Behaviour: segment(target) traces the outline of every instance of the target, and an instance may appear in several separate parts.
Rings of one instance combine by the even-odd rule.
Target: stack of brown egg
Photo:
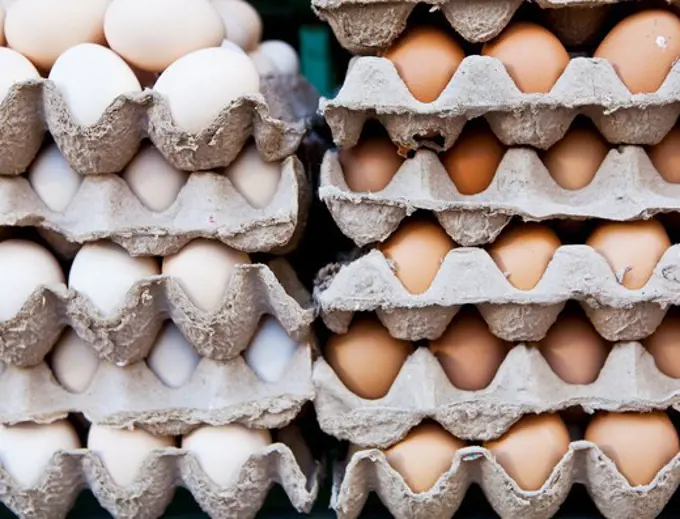
[[[540,7],[509,0],[475,3],[461,1],[383,2],[368,0],[313,0],[318,15],[329,21],[341,43],[351,51],[371,56],[353,58],[338,96],[321,104],[339,150],[328,151],[322,167],[320,194],[341,230],[367,252],[352,260],[321,271],[316,294],[323,321],[332,333],[315,368],[316,404],[321,429],[351,445],[335,471],[333,505],[341,518],[357,517],[372,490],[396,517],[445,518],[455,513],[471,483],[479,484],[499,516],[544,518],[555,514],[575,483],[583,484],[605,517],[656,517],[680,482],[680,446],[671,408],[680,402],[680,321],[671,307],[680,303],[677,281],[680,252],[672,243],[680,207],[680,131],[674,128],[680,103],[680,20],[674,12],[637,4],[608,6],[596,0],[577,8],[543,2]]]

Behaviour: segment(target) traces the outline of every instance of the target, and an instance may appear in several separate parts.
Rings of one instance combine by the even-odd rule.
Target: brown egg
[[[670,377],[676,378],[680,378],[680,312],[674,307],[666,316],[655,332],[642,342],[655,361],[656,365],[660,371]]]
[[[667,414],[662,412],[641,413],[598,413],[592,420],[586,430],[585,440],[595,443],[616,465],[618,470],[632,486],[645,485],[651,483],[659,471],[679,453],[680,445],[676,430]]]
[[[527,415],[522,418],[497,440],[488,442],[484,445],[493,455],[498,462],[521,489],[527,491],[535,491],[540,489],[550,476],[554,468],[568,451],[570,443],[570,436],[567,427],[558,415],[551,414]]]
[[[611,348],[609,344],[598,334],[588,319],[582,313],[569,313],[561,315],[545,336],[540,342],[540,351],[556,375],[569,384],[589,384],[595,381],[605,363]]]
[[[556,250],[560,247],[561,243],[556,234],[547,225],[532,223],[527,223],[512,228],[502,233],[498,239],[489,247],[488,252],[512,285],[521,290],[529,290],[535,287],[542,277]]]
[[[648,155],[653,165],[665,181],[671,183],[680,183],[680,128],[673,128],[664,138],[660,143],[648,149]]]
[[[662,256],[671,244],[668,236],[663,226],[655,220],[628,222],[606,222],[599,225],[585,243],[592,247],[606,259],[623,286],[632,289],[642,288],[648,281]]]
[[[479,390],[488,386],[495,376],[508,351],[509,345],[504,341],[495,336],[490,332],[487,324],[474,308],[464,308],[454,318],[444,333],[439,339],[430,342],[430,349],[440,362],[444,371],[451,382],[456,388],[467,390]]]
[[[404,439],[384,451],[388,462],[403,478],[408,487],[415,493],[425,492],[431,489],[443,474],[451,468],[455,454],[460,449],[466,446],[465,442],[454,437],[440,426],[433,424],[421,424],[410,431]]]
[[[569,55],[559,39],[546,29],[536,24],[525,22],[510,24],[498,37],[483,45],[482,55],[493,57],[501,61],[520,91],[527,93],[546,93],[550,91],[569,63]]]
[[[363,140],[353,147],[341,150],[338,155],[343,169],[345,180],[349,189],[355,192],[379,192],[387,186],[405,160],[397,154],[397,149],[390,139],[385,137],[379,138],[371,138]]]
[[[420,26],[408,31],[401,37],[385,52],[384,57],[393,62],[401,78],[413,96],[418,100],[424,103],[429,103],[436,100],[450,81],[465,56],[464,52],[455,40],[446,32],[435,27]]]
[[[598,132],[589,128],[577,128],[569,131],[563,138],[543,154],[542,159],[552,178],[564,189],[573,190],[581,189],[590,184],[609,151],[609,147]]]
[[[645,10],[624,18],[608,34],[594,53],[594,57],[608,60],[612,65],[623,82],[633,94],[656,92],[663,83],[673,64],[680,56],[680,19],[673,13],[663,10]]]
[[[354,320],[347,333],[334,335],[328,340],[324,353],[325,359],[346,387],[361,398],[370,399],[379,399],[387,394],[408,356],[414,351],[411,343],[391,337],[388,332],[376,318],[365,317]]]
[[[451,149],[441,155],[441,160],[449,176],[460,193],[466,195],[472,195],[485,191],[492,181],[505,152],[505,148],[487,126],[475,126],[470,128],[466,128]]]
[[[398,279],[402,282],[406,290],[413,294],[421,294],[427,291],[438,272],[445,257],[456,245],[439,225],[427,221],[415,220],[407,220],[399,228],[389,239],[378,247],[391,263]]]

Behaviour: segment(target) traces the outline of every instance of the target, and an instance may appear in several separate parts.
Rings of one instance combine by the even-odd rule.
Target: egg
[[[161,381],[165,385],[171,388],[178,388],[186,384],[191,378],[201,359],[195,349],[186,339],[173,323],[167,322],[164,326],[155,341],[146,361],[150,369]]]
[[[645,220],[626,222],[601,222],[585,243],[594,249],[605,258],[622,285],[630,289],[639,289],[646,285],[659,261],[671,244],[670,240],[663,226],[657,220]]]
[[[188,174],[173,167],[154,146],[149,145],[142,148],[126,167],[122,175],[131,190],[148,209],[158,212],[166,211],[175,201],[179,193],[187,181]]]
[[[271,434],[266,430],[250,429],[240,424],[232,424],[218,427],[210,426],[200,427],[182,438],[182,447],[195,456],[200,466],[213,483],[222,488],[228,487],[235,483],[243,466],[250,457],[261,452],[272,443]]]
[[[498,439],[483,444],[503,468],[511,479],[524,491],[538,491],[550,477],[554,468],[568,451],[570,443],[569,431],[563,421],[556,414],[545,414],[541,415],[527,415],[523,417]]]
[[[330,337],[324,350],[324,358],[344,385],[355,394],[364,399],[379,399],[387,394],[407,358],[413,351],[413,346],[410,342],[393,338],[375,317],[356,317],[345,334],[335,334]]]
[[[252,61],[261,77],[267,76],[271,76],[279,74],[278,70],[274,64],[268,56],[261,52],[259,48],[247,54]],[[229,0],[232,1],[241,1],[239,0]]]
[[[263,382],[273,383],[277,381],[283,376],[290,361],[297,350],[298,344],[290,338],[286,331],[273,316],[265,316],[261,320],[255,333],[247,349],[242,353],[246,363]]]
[[[33,190],[49,209],[56,212],[62,212],[67,208],[78,190],[82,182],[82,177],[72,169],[55,144],[52,144],[42,150],[30,166],[28,170],[27,178]]]
[[[465,56],[464,52],[455,40],[446,32],[435,27],[419,26],[407,31],[385,52],[384,57],[392,61],[399,75],[414,98],[423,103],[430,103],[436,100],[449,83]]]
[[[525,223],[511,228],[502,233],[496,241],[489,246],[488,251],[492,258],[513,286],[520,290],[530,290],[534,288],[543,276],[557,249],[562,245],[555,232],[545,225],[533,223]]]
[[[0,69],[2,73],[0,76],[0,102],[2,102],[8,94],[10,90],[15,84],[40,79],[40,74],[31,62],[18,52],[4,47],[0,47]]]
[[[0,321],[6,321],[12,318],[19,312],[26,301],[39,287],[61,285],[65,283],[64,275],[60,265],[51,253],[43,247],[30,241],[14,239],[10,239],[0,242],[0,263],[2,267],[0,271],[0,291],[3,295],[0,301]]]
[[[483,192],[491,184],[505,152],[505,148],[486,125],[474,125],[465,128],[451,149],[440,155],[441,160],[444,167],[459,193],[466,195],[472,195]]]
[[[595,51],[593,57],[605,59],[611,63],[621,80],[633,94],[656,92],[663,83],[675,61],[680,57],[680,19],[670,11],[655,9],[639,11],[625,18],[610,31]]]
[[[411,430],[405,438],[384,451],[387,460],[391,467],[400,474],[408,487],[415,493],[423,493],[431,489],[437,482],[452,466],[457,451],[465,447],[465,442],[453,436],[440,426],[433,424],[421,424]]]
[[[60,0],[56,2],[52,0],[16,0],[7,11],[4,29],[8,46],[24,55],[39,68],[46,71],[51,68],[59,56],[74,46],[85,43],[106,45],[103,26],[105,14],[111,0]]]
[[[166,449],[174,446],[174,438],[154,435],[142,429],[117,429],[110,427],[92,424],[89,431],[87,442],[87,448],[99,457],[114,483],[120,487],[127,487],[134,484],[147,457],[155,450]]]
[[[665,318],[655,332],[644,340],[643,344],[648,351],[653,357],[657,367],[661,372],[670,377],[675,378],[680,378],[680,314],[674,306],[667,314]]]
[[[192,241],[177,253],[163,258],[162,267],[162,274],[174,278],[179,284],[191,301],[200,309],[206,312],[212,312],[218,310],[222,305],[225,292],[237,265],[250,264],[250,259],[247,254],[228,247],[220,242],[204,239],[197,239]]]
[[[659,471],[679,453],[680,447],[677,431],[666,413],[662,412],[636,413],[615,413],[603,412],[595,415],[586,429],[585,440],[598,445],[605,455],[613,461],[619,471],[631,486],[648,485],[653,481]]]
[[[233,163],[226,168],[224,172],[234,187],[253,208],[264,208],[271,202],[277,190],[281,177],[282,166],[280,161],[267,162],[263,160],[254,142],[244,148]]]
[[[239,46],[235,43],[229,40],[225,39],[221,43],[220,47],[237,52],[241,54],[247,55],[247,53]],[[240,1],[238,0],[233,0],[236,1]]]
[[[23,423],[11,426],[5,425],[0,425],[0,464],[19,485],[25,489],[37,488],[41,482],[42,476],[57,452],[74,450],[80,448],[80,442],[72,425],[67,420],[59,420],[48,424]]]
[[[570,57],[566,50],[558,38],[546,29],[536,24],[524,22],[510,24],[499,36],[489,42],[485,43],[482,49],[482,55],[498,59],[503,65],[519,90],[524,93],[548,93],[562,74],[569,63]]]
[[[260,90],[260,77],[251,59],[247,56],[224,48],[217,47],[193,52],[177,60],[160,75],[153,89],[164,97],[168,105],[175,124],[187,132],[198,133],[209,126],[225,108],[240,97],[250,94],[257,94]]]
[[[72,393],[82,393],[89,387],[96,373],[100,363],[98,355],[94,348],[78,336],[73,329],[67,328],[62,335],[50,353],[50,365],[54,376],[62,387]]]
[[[196,50],[219,46],[225,36],[224,27],[218,13],[208,0],[113,0],[104,20],[104,31],[110,47],[127,61],[139,69],[155,72],[162,72],[175,61]]]
[[[61,94],[74,120],[82,126],[91,126],[98,122],[105,111],[119,96],[141,92],[141,86],[133,71],[120,57],[108,48],[94,44],[81,44],[71,48],[59,56],[50,71],[49,78],[55,85]]]
[[[439,225],[427,221],[415,220],[407,220],[399,227],[395,233],[378,247],[391,263],[392,269],[407,291],[413,294],[421,294],[427,291],[435,278],[446,256],[456,245]]]
[[[86,244],[79,250],[74,259],[69,274],[69,287],[87,297],[92,304],[105,316],[110,316],[119,310],[124,303],[128,291],[137,283],[143,280],[159,274],[159,267],[154,257],[133,257],[119,245],[106,241],[99,241]]]
[[[363,139],[353,147],[339,150],[338,158],[343,170],[345,181],[350,190],[356,192],[378,192],[387,187],[405,160],[397,154],[397,148],[388,137],[373,137]]]
[[[542,155],[542,160],[550,175],[561,188],[569,190],[580,190],[590,184],[609,151],[608,145],[597,131],[589,128],[574,128]]]
[[[680,183],[680,128],[673,128],[658,144],[649,148],[648,153],[650,159],[654,167],[665,181],[671,183]]]
[[[569,384],[591,384],[597,379],[611,349],[610,345],[598,334],[590,322],[583,314],[568,312],[560,315],[558,319],[539,344],[540,351],[555,374]]]
[[[212,0],[212,4],[219,14],[223,23],[227,39],[235,43],[246,51],[252,51],[256,49],[261,40],[263,30],[261,17],[255,8],[247,2],[228,0]]]
[[[508,351],[509,344],[493,335],[486,323],[474,308],[464,308],[454,318],[442,336],[438,339],[430,342],[430,350],[436,356],[449,380],[455,388],[472,391],[484,389],[492,382]]]
[[[258,48],[258,51],[268,57],[275,67],[278,73],[286,75],[296,75],[300,73],[300,64],[298,55],[296,51],[291,45],[284,41],[278,40],[268,40],[261,43]]]

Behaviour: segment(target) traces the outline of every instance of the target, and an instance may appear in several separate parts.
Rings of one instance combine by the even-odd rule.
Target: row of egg
[[[461,195],[474,195],[484,192],[492,182],[507,149],[486,124],[473,124],[465,127],[452,148],[440,154],[440,159],[448,175]],[[575,126],[570,129],[561,140],[544,152],[540,153],[540,157],[550,175],[561,188],[568,190],[581,190],[591,183],[610,150],[610,146],[594,128]],[[386,135],[364,138],[354,147],[340,150],[338,155],[348,188],[355,192],[378,192],[386,188],[404,162],[404,158],[398,155],[398,149]],[[660,143],[648,149],[650,160],[665,182],[680,183],[680,128],[673,128]]]
[[[627,222],[600,222],[585,242],[604,257],[623,286],[633,290],[642,288],[651,277],[659,261],[672,244],[662,224],[653,219]],[[389,261],[396,276],[407,291],[413,294],[421,294],[427,291],[440,270],[441,265],[448,253],[457,246],[441,226],[430,221],[410,218],[404,221],[390,237],[377,246]],[[541,223],[522,223],[505,229],[494,242],[487,246],[488,253],[505,275],[509,283],[519,290],[531,290],[538,284],[557,250],[562,244],[559,237],[549,225]]]
[[[632,487],[650,484],[661,469],[674,459],[680,451],[680,443],[677,432],[668,415],[662,412],[638,413],[603,413],[595,414],[586,428],[584,438],[598,446],[614,463],[619,471]],[[560,416],[554,414],[526,415],[497,440],[486,442],[484,446],[518,486],[523,491],[538,491],[547,482],[556,466],[568,451],[572,440],[569,429]],[[413,428],[404,439],[384,451],[387,461],[403,478],[408,487],[415,493],[426,492],[436,485],[441,476],[451,469],[455,453],[466,446],[465,442],[453,436],[439,426],[427,423]],[[365,449],[352,445],[348,454],[353,454]]]
[[[121,174],[133,194],[151,211],[162,212],[166,210],[174,203],[187,180],[188,174],[173,167],[154,146],[147,144],[141,148]],[[29,167],[26,176],[34,191],[50,210],[60,212],[66,210],[81,185],[83,177],[71,169],[68,163],[55,144],[50,144],[43,149]],[[225,175],[248,204],[255,208],[264,208],[271,202],[280,182],[282,165],[281,161],[265,162],[259,153],[255,144],[250,142],[229,166],[217,172]]]
[[[612,64],[622,81],[633,94],[656,92],[662,84],[674,63],[680,56],[680,20],[673,12],[662,10],[644,10],[625,18],[612,29],[594,52],[593,57],[606,59]],[[541,26],[527,22],[517,22],[509,25],[494,39],[484,45],[480,54],[498,59],[502,63],[520,91],[527,93],[548,93],[569,64],[570,55],[556,36]],[[465,56],[464,51],[452,36],[444,30],[420,25],[408,30],[384,53],[384,57],[393,62],[400,76],[413,96],[424,104],[436,100],[450,81]]]
[[[67,419],[47,424],[24,423],[11,426],[0,426],[0,465],[24,488],[34,488],[38,486],[42,475],[56,452],[81,449],[81,443],[73,425]],[[197,429],[181,438],[179,445],[195,456],[207,476],[219,487],[228,487],[237,479],[240,469],[251,456],[260,452],[272,443],[270,431],[250,429],[238,424],[222,426],[205,426]],[[92,424],[89,430],[86,447],[99,456],[115,484],[121,487],[128,487],[133,485],[146,458],[155,450],[172,448],[177,445],[174,437],[153,435],[141,429],[118,429]]]

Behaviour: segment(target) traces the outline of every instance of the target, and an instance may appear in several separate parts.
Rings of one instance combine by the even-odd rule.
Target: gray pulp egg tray
[[[429,150],[419,150],[412,159],[407,159],[384,190],[373,192],[353,192],[349,189],[336,151],[326,151],[321,171],[319,196],[326,204],[340,230],[359,246],[386,240],[397,228],[402,220],[416,211],[431,211],[455,242],[463,246],[475,246],[492,242],[514,217],[527,221],[563,219],[600,219],[622,221],[648,218],[656,214],[680,211],[680,184],[667,183],[655,169],[645,151],[637,146],[610,150],[590,185],[578,190],[565,190],[555,182],[534,149],[512,148],[507,150],[489,187],[481,193],[474,195],[460,195],[437,155]]]
[[[399,76],[394,64],[386,58],[358,57],[351,62],[343,85],[335,98],[321,100],[320,109],[331,129],[335,143],[342,148],[356,145],[366,120],[375,119],[385,127],[392,140],[405,151],[426,147],[439,151],[451,148],[468,119],[483,116],[499,139],[508,146],[525,145],[545,150],[563,137],[576,116],[584,115],[593,121],[606,140],[614,144],[647,145],[657,144],[671,130],[680,114],[680,63],[676,63],[657,92],[648,94],[631,94],[608,61],[594,58],[573,58],[550,92],[545,94],[526,94],[519,90],[500,61],[490,57],[473,55],[465,58],[438,99],[431,103],[421,103],[415,99]]]

